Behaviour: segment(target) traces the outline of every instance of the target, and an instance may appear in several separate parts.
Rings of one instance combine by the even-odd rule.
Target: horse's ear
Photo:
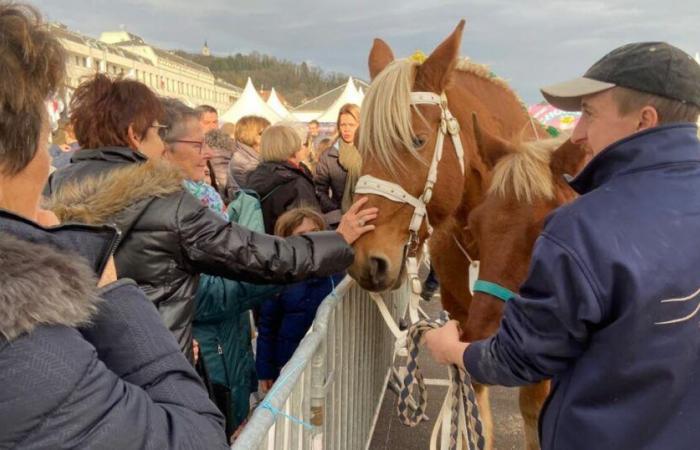
[[[369,55],[368,64],[369,65],[370,79],[372,80],[389,64],[394,61],[395,58],[391,49],[382,39],[374,39],[373,45]]]
[[[452,72],[456,64],[459,53],[463,30],[465,25],[464,19],[462,19],[450,36],[445,39],[418,68],[418,76],[424,85],[436,92],[440,93],[444,91],[449,81]]]
[[[585,165],[586,161],[586,151],[581,145],[575,144],[569,139],[568,139],[553,152],[550,161],[550,169],[555,176],[569,175],[572,176],[576,176]]]
[[[473,127],[478,153],[484,163],[489,169],[493,169],[497,162],[504,156],[517,151],[513,144],[497,136],[488,133],[480,127],[476,113],[472,113],[472,117]]]

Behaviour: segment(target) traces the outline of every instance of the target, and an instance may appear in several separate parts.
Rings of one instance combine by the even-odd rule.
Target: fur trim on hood
[[[62,325],[70,327],[76,327],[88,324],[97,310],[97,305],[100,300],[97,294],[96,280],[92,270],[78,257],[72,254],[63,254],[51,246],[41,245],[18,239],[10,234],[0,233],[0,312],[0,335],[10,341],[25,333],[30,333],[39,325]]]
[[[103,224],[113,222],[114,217],[134,204],[150,198],[161,197],[183,190],[184,177],[178,168],[164,161],[152,163],[132,164],[128,166],[110,171],[97,177],[89,177],[79,182],[68,183],[55,194],[47,207],[53,211],[62,222],[76,222],[88,224]]]

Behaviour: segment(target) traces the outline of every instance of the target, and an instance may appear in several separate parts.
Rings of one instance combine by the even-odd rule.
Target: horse
[[[453,31],[423,62],[405,59],[396,60],[390,47],[380,39],[375,39],[369,55],[369,69],[372,83],[366,93],[361,112],[358,147],[363,159],[362,173],[355,189],[356,198],[367,196],[369,205],[378,207],[381,215],[374,221],[375,231],[364,235],[354,243],[356,256],[349,272],[365,290],[379,292],[397,288],[402,282],[406,258],[417,254],[428,236],[432,263],[441,284],[442,305],[460,323],[464,342],[486,338],[497,329],[502,311],[488,315],[471,313],[473,303],[466,269],[469,265],[469,254],[461,250],[473,247],[466,225],[469,215],[485,198],[491,179],[491,171],[478,153],[478,141],[493,136],[510,142],[519,139],[526,141],[546,136],[545,130],[532,122],[520,99],[502,80],[494,76],[483,66],[458,58],[464,20]],[[492,448],[492,422],[487,388],[478,384],[475,388],[482,417],[487,448]],[[479,136],[474,127],[473,114],[479,117]],[[536,429],[536,421],[526,424],[526,428]]]
[[[497,289],[505,287],[506,297],[487,289],[475,288],[470,314],[486,317],[499,317],[493,324],[498,327],[506,299],[519,287],[526,278],[535,242],[543,228],[546,217],[556,208],[573,200],[577,195],[565,180],[565,175],[577,174],[583,167],[589,155],[582,147],[562,138],[557,138],[525,143],[511,143],[495,137],[480,139],[478,150],[482,159],[492,171],[491,184],[484,201],[470,212],[466,231],[472,240],[471,251],[480,258],[479,283],[486,282]],[[535,425],[550,389],[549,381],[545,380],[539,383],[521,387],[519,405],[525,424],[525,436],[528,449],[539,449],[538,436]],[[474,126],[478,131],[478,121]]]

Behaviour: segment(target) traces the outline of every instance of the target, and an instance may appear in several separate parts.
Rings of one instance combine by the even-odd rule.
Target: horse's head
[[[481,131],[475,118],[474,130],[477,135],[477,146],[482,159],[492,170],[491,186],[484,201],[471,211],[466,232],[471,242],[470,252],[474,258],[480,260],[479,280],[498,285],[516,293],[526,277],[534,244],[542,229],[546,216],[555,208],[573,199],[575,194],[564,179],[564,174],[575,175],[585,163],[585,152],[581,147],[561,138],[514,144]],[[492,294],[481,291],[477,287],[472,298],[465,339],[474,340],[489,336],[497,330],[505,303]]]
[[[405,254],[416,251],[428,235],[429,223],[435,225],[456,212],[462,198],[464,182],[464,162],[458,124],[449,111],[445,91],[457,61],[464,22],[462,21],[451,35],[443,42],[422,62],[408,59],[396,60],[387,44],[377,38],[369,55],[369,66],[372,83],[363,101],[359,134],[359,149],[363,158],[363,171],[355,191],[358,196],[368,196],[368,206],[377,206],[380,211],[375,231],[364,235],[355,244],[356,258],[350,272],[363,288],[373,291],[380,291],[396,287],[400,283]]]

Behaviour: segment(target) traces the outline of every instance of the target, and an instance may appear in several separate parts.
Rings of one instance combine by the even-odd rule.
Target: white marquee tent
[[[264,117],[273,124],[283,119],[278,113],[261,98],[253,85],[252,80],[248,78],[246,85],[240,97],[220,118],[220,122],[228,122],[235,123],[244,116],[253,115]]]
[[[269,97],[267,101],[267,105],[271,107],[281,118],[286,118],[290,115],[289,111],[280,100],[274,88],[272,88]]]
[[[337,120],[338,113],[342,106],[348,103],[353,103],[359,106],[362,103],[364,96],[356,87],[351,76],[348,80],[342,93],[333,103],[329,108],[318,117],[315,119],[322,123],[327,122],[336,122]]]
[[[369,86],[364,82],[360,80],[356,80],[350,77],[347,82],[312,99],[295,108],[291,111],[291,115],[298,121],[303,122],[308,122],[315,119],[321,122],[332,123],[336,123],[338,110],[346,103],[355,103],[359,105],[364,97],[363,88],[365,89]]]

